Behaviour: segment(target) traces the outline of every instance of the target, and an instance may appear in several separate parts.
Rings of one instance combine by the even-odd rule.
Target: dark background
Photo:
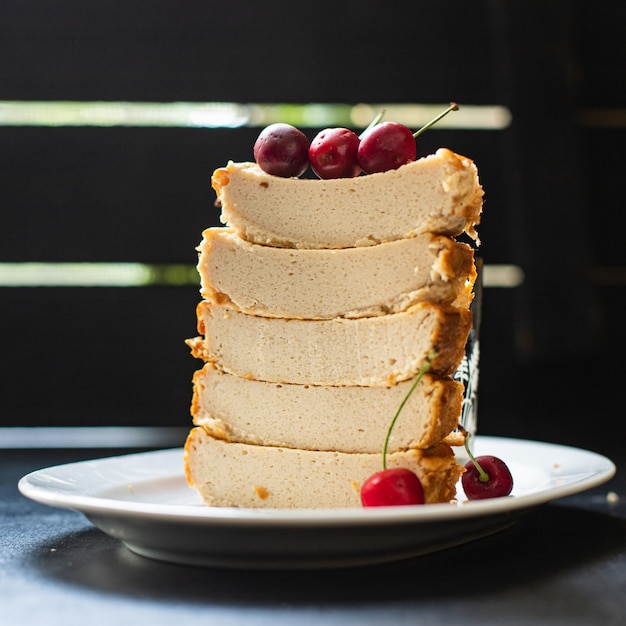
[[[350,2],[319,3],[101,0],[95,4],[75,1],[4,0],[0,25],[0,100],[161,101],[447,103],[505,105],[513,112],[513,125],[502,131],[432,129],[420,138],[420,155],[444,145],[475,160],[486,192],[480,254],[488,264],[510,263],[522,266],[527,279],[519,289],[486,289],[483,304],[480,430],[484,433],[546,439],[583,445],[590,426],[610,436],[622,417],[621,366],[626,336],[622,313],[626,298],[626,250],[622,242],[626,89],[626,3],[606,1]],[[60,128],[0,127],[0,261],[129,261],[194,264],[201,230],[218,223],[210,174],[229,159],[249,160],[258,129]],[[192,372],[200,365],[189,354],[183,339],[195,335],[196,286],[127,288],[0,288],[0,425],[188,425]]]

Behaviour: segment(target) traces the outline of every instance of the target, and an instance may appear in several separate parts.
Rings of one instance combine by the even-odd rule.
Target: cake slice
[[[211,228],[203,232],[198,265],[202,297],[214,303],[230,302],[241,311],[255,315],[312,319],[328,319],[336,317],[363,317],[403,311],[416,302],[428,300],[441,303],[468,306],[475,277],[474,254],[470,246],[447,237],[424,234],[367,247],[323,250],[277,248],[250,243],[240,238],[231,229]]]
[[[235,229],[241,238],[264,245],[297,248],[340,248],[366,246],[427,232],[455,236],[464,232],[477,240],[476,226],[480,220],[483,191],[478,179],[476,165],[469,159],[442,147],[434,154],[404,165],[398,169],[349,179],[307,179],[283,178],[267,174],[255,163],[230,163],[214,172],[212,183],[222,207],[221,220]]]
[[[196,490],[207,504],[215,506],[270,508],[329,508],[361,506],[360,487],[366,479],[381,468],[381,453],[367,454],[302,450],[228,442],[211,436],[200,426],[191,430],[185,445],[185,468],[188,484]],[[443,442],[430,448],[396,452],[387,456],[388,467],[401,466],[414,471],[423,485],[426,504],[450,502],[455,497],[457,481],[463,470],[456,462],[452,449]]]
[[[221,370],[240,376],[268,382],[339,386],[388,386],[415,377],[431,351],[437,352],[429,371],[443,376],[452,374],[462,361],[473,317],[469,310],[425,302],[414,305],[406,311],[383,316],[351,319],[337,318],[330,320],[305,320],[261,317],[243,313],[227,306],[201,301],[197,307],[198,331],[201,336],[187,341],[194,356],[216,363]]]
[[[342,387],[268,383],[221,372],[210,362],[193,375],[194,390],[191,411],[194,423],[220,439],[251,444],[317,450],[332,450],[349,453],[380,453],[390,422],[414,381],[404,381],[390,387]],[[451,378],[425,374],[404,407],[392,431],[388,448],[392,452],[403,449],[431,447],[444,439],[457,426],[463,399],[463,384]]]

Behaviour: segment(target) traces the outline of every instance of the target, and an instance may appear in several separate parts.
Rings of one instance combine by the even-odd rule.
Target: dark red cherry
[[[318,133],[309,146],[308,155],[310,164],[315,174],[322,179],[344,178],[355,177],[359,175],[361,171],[357,157],[359,142],[358,136],[351,130],[344,128],[329,128]]]
[[[308,166],[308,151],[309,141],[302,131],[288,124],[278,123],[267,126],[262,130],[255,143],[253,151],[256,162],[266,173],[283,177],[297,177],[303,174]]]
[[[478,457],[467,462],[465,466],[466,471],[462,476],[462,485],[468,500],[474,500],[508,496],[511,492],[513,487],[513,478],[507,465],[500,459],[490,455]],[[476,467],[476,462],[480,468]]]
[[[416,145],[414,135],[409,128],[396,122],[389,121],[374,125],[364,132],[359,145],[358,156],[358,162],[363,171],[369,174],[396,169],[403,165],[416,159]]]
[[[422,484],[415,473],[405,468],[393,468],[380,471],[369,477],[361,487],[361,503],[365,507],[409,505],[424,504],[424,494]]]

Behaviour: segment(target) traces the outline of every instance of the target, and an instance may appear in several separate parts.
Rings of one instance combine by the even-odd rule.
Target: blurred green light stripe
[[[156,286],[199,286],[199,278],[195,266],[180,264],[105,263],[54,263],[26,262],[24,263],[0,263],[0,287],[133,287]]]
[[[222,128],[246,126],[249,115],[246,106],[232,103],[186,103],[182,102],[162,103],[119,102],[94,101],[90,102],[70,101],[0,101],[0,126],[29,126],[52,127],[77,126],[112,127],[116,126],[139,127],[193,127]]]
[[[372,104],[316,103],[299,104],[277,103],[188,102],[60,101],[0,101],[0,126],[27,126],[50,127],[80,126],[109,127],[119,126],[134,127],[217,128],[262,127],[275,122],[285,122],[304,128],[316,128],[334,126],[364,128],[379,111],[386,110],[385,119],[397,121],[413,128],[419,128],[448,106],[448,103],[434,104],[405,103],[401,104],[376,103]],[[453,115],[449,115],[437,124],[438,128],[501,130],[511,124],[511,114],[508,108],[500,105],[484,105],[460,104],[460,110]]]
[[[131,287],[166,286],[173,287],[194,286],[199,288],[199,277],[195,265],[175,264],[108,263],[59,263],[25,262],[23,263],[0,263],[0,288],[21,287]],[[485,265],[483,280],[484,287],[495,287],[512,288],[520,286],[524,281],[524,274],[521,268],[515,265]]]

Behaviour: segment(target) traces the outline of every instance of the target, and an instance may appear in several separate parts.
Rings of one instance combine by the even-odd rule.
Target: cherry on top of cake
[[[254,145],[254,157],[260,168],[268,174],[284,177],[299,177],[310,167],[320,179],[349,178],[358,176],[362,173],[371,174],[395,169],[416,160],[416,138],[450,112],[458,110],[457,103],[450,103],[449,107],[414,133],[408,127],[393,121],[381,122],[384,111],[377,115],[359,137],[348,128],[328,128],[318,133],[310,143],[302,131],[288,124],[278,123],[270,125],[261,132]]]

